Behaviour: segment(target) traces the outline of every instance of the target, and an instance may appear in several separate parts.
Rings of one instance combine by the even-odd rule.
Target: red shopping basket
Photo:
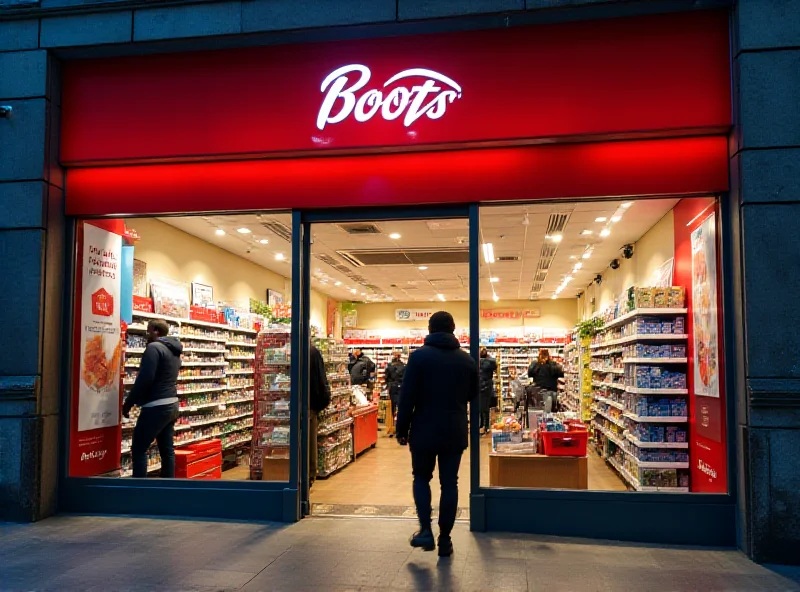
[[[562,456],[583,457],[587,455],[588,436],[588,432],[584,430],[582,431],[556,432],[542,432],[541,435],[544,445],[544,453],[548,456]]]

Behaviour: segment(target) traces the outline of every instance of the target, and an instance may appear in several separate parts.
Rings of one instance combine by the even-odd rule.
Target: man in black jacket
[[[173,478],[175,473],[174,426],[179,414],[177,390],[177,380],[181,364],[182,345],[177,338],[168,336],[169,330],[168,324],[162,320],[150,320],[147,329],[147,344],[135,382],[123,406],[123,416],[127,419],[133,406],[138,405],[141,409],[134,429],[131,447],[133,478],[145,478],[147,474],[147,451],[155,438],[157,442],[161,459],[161,470],[160,474],[162,478]]]
[[[331,399],[331,393],[323,358],[318,349],[312,343],[310,353],[309,398],[309,466],[308,477],[309,487],[313,484],[316,478],[318,467],[318,441],[319,413],[329,406]]]
[[[395,351],[391,362],[386,366],[385,373],[385,383],[389,393],[392,408],[392,412],[396,414],[398,409],[401,387],[405,370],[405,364],[401,361],[401,351]]]
[[[450,556],[453,550],[450,534],[455,522],[458,503],[458,473],[462,455],[468,444],[468,430],[467,415],[468,403],[476,401],[478,394],[478,378],[477,367],[473,359],[460,349],[459,340],[454,336],[455,324],[451,314],[440,310],[429,318],[429,332],[423,347],[410,354],[402,383],[397,424],[397,440],[401,445],[410,444],[413,474],[413,493],[421,529],[411,537],[410,544],[425,550],[433,550],[435,546],[431,525],[432,514],[430,481],[438,458],[441,493],[439,512],[439,556]]]
[[[375,371],[375,363],[359,349],[354,350],[354,358],[351,362],[350,370],[351,376],[351,383],[354,385],[367,385]]]

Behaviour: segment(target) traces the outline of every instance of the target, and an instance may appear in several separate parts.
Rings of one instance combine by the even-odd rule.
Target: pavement
[[[0,525],[0,591],[30,591],[34,590],[123,592],[306,591],[450,590],[455,591],[671,591],[800,591],[800,567],[757,566],[736,550],[635,544],[503,533],[471,533],[463,523],[454,531],[455,556],[441,560],[435,554],[409,548],[407,540],[414,528],[413,520],[362,518],[310,518],[293,525],[161,518],[62,515],[32,525]]]

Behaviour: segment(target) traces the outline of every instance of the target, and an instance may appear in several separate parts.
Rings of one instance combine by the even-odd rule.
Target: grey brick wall
[[[796,353],[800,350],[800,308],[795,304],[800,284],[796,261],[800,260],[800,245],[794,221],[800,214],[800,51],[800,3],[793,0],[738,0],[734,17],[734,78],[737,126],[732,142],[732,168],[741,234],[741,263],[744,341],[745,379],[739,401],[737,423],[740,460],[747,470],[740,475],[740,518],[743,529],[742,545],[759,561],[798,562],[798,554],[792,550],[800,547],[800,362]]]

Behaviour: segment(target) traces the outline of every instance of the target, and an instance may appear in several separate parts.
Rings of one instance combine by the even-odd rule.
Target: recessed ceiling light
[[[357,292],[357,290],[356,289],[352,289],[349,291],[353,294],[356,294]]]
[[[621,220],[621,216],[617,215],[613,216],[610,219],[612,223],[620,222],[619,221]]]
[[[268,239],[261,239],[260,238],[259,243],[265,245],[269,243]]]
[[[573,260],[577,259],[577,256],[575,255],[571,255],[570,254],[569,259]]]
[[[564,279],[564,284],[566,284],[572,281],[573,279],[573,277],[571,276],[566,276]]]
[[[243,227],[242,228],[238,228],[237,231],[238,232],[242,234],[247,234],[251,233],[251,230],[247,228]]]
[[[621,207],[626,209],[631,207],[633,204],[633,202],[626,202],[621,204]]]
[[[279,261],[283,261],[285,258],[284,254],[282,253],[276,253],[275,255],[275,259]]]
[[[337,287],[338,287],[342,285],[342,282],[340,281],[338,281],[333,284]]]
[[[445,296],[442,294],[437,294],[437,298],[441,301],[446,301]]]
[[[429,268],[426,266],[419,266],[418,269],[422,271],[426,270]]]
[[[492,284],[493,283],[499,282],[499,278],[497,277],[490,277],[489,280]]]
[[[586,229],[581,232],[581,235],[589,235],[593,234],[593,231],[588,229]]]
[[[482,246],[484,259],[485,263],[490,264],[495,262],[495,258],[493,248],[493,243],[483,243]]]
[[[389,238],[393,240],[397,240],[401,238],[401,235],[398,233],[391,233],[389,236]]]
[[[554,234],[546,237],[552,241],[552,242],[559,243],[561,242],[563,238],[561,234]]]
[[[365,292],[361,292],[360,296],[361,295],[362,296],[366,296],[366,293]]]
[[[557,299],[557,295],[555,294],[550,298],[553,299]]]
[[[610,229],[606,229],[608,228],[601,230],[600,235],[602,237],[606,237],[610,236],[611,232]]]
[[[226,234],[224,230],[222,229],[216,229],[215,234],[218,236],[222,236]]]
[[[588,259],[591,257],[592,253],[591,251],[587,251],[583,253],[582,258],[583,259]]]
[[[494,302],[498,302],[499,301],[499,297],[495,294],[493,296],[493,300]]]
[[[595,220],[595,222],[602,223],[607,222],[607,217],[597,217]]]
[[[575,264],[574,269],[576,271],[581,269],[583,265],[581,262],[579,262]]]

